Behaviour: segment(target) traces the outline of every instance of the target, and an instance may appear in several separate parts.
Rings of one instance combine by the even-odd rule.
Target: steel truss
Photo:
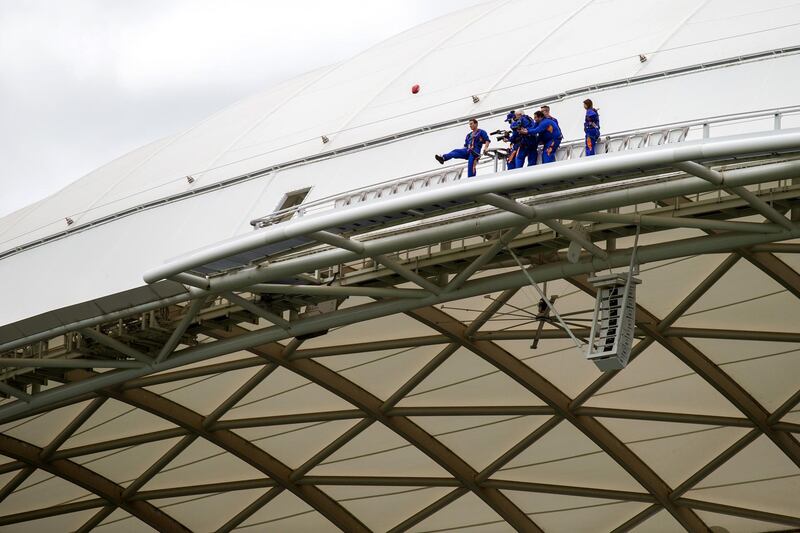
[[[7,422],[91,399],[90,403],[44,448],[0,434],[0,453],[13,459],[0,467],[0,474],[17,473],[0,491],[1,502],[39,468],[91,491],[97,497],[0,517],[0,526],[96,508],[80,531],[91,530],[119,508],[159,530],[187,529],[157,506],[160,499],[263,488],[263,494],[234,512],[220,530],[230,532],[287,490],[344,531],[368,531],[363,523],[324,490],[331,485],[450,487],[446,495],[393,526],[392,531],[407,530],[466,494],[473,493],[518,531],[542,531],[533,519],[508,498],[504,490],[557,494],[652,504],[616,528],[627,531],[664,508],[688,531],[708,530],[696,511],[709,511],[800,528],[800,518],[686,498],[686,493],[763,434],[800,468],[799,425],[780,420],[800,402],[800,390],[771,413],[686,338],[734,339],[800,343],[800,333],[676,327],[674,323],[739,261],[748,261],[800,299],[800,275],[772,252],[796,253],[795,244],[780,242],[800,238],[800,183],[800,162],[793,159],[800,149],[800,131],[773,135],[717,141],[558,164],[450,187],[261,230],[234,242],[203,250],[148,273],[150,282],[169,276],[191,286],[187,295],[146,305],[125,316],[103,317],[45,332],[2,346],[3,393],[17,398],[0,404],[0,421]],[[485,327],[531,277],[537,282],[564,279],[591,295],[586,278],[591,272],[628,265],[631,250],[617,247],[617,240],[632,234],[638,226],[645,235],[692,227],[708,235],[640,246],[636,255],[640,265],[703,254],[728,254],[718,267],[666,316],[660,318],[639,305],[636,316],[638,341],[632,360],[652,345],[662,345],[723,395],[742,413],[735,417],[584,406],[587,401],[619,372],[608,372],[572,398],[497,343],[502,340],[567,338],[557,329],[490,330]],[[559,424],[572,424],[643,486],[640,492],[503,480],[501,469]],[[601,417],[748,428],[748,433],[677,486],[672,487],[599,421]],[[528,390],[546,405],[401,407],[397,404],[459,349],[467,349]],[[308,473],[373,424],[383,425],[445,469],[447,477],[314,476]],[[499,416],[545,415],[548,420],[479,471],[412,420],[423,416]],[[224,415],[279,367],[288,370],[343,398],[352,408],[338,411],[233,419]],[[338,355],[435,345],[441,350],[393,393],[382,399],[318,361]],[[143,491],[146,484],[197,439],[205,439],[257,469],[263,478]],[[293,469],[238,434],[235,429],[350,419],[354,426]],[[109,397],[169,421],[174,428],[72,447],[64,445]],[[256,369],[252,377],[207,415],[148,391],[145,387],[246,368]],[[401,313],[433,329],[437,334],[303,349],[303,339],[332,328]],[[180,440],[125,488],[77,463],[82,456],[177,438]],[[404,210],[450,199],[465,200],[463,215],[423,221],[416,227],[348,235],[329,231],[338,224],[384,210]],[[209,278],[198,275],[196,266],[297,235],[321,244]],[[499,293],[474,321],[467,324],[444,312],[438,304]],[[524,196],[535,185],[571,177],[595,176],[593,188],[574,183],[563,192],[543,199]],[[310,313],[325,301],[370,297],[371,302]],[[638,172],[638,180],[603,184],[603,178],[622,172]],[[562,251],[574,241],[585,250],[578,262],[569,262]],[[515,270],[505,247],[513,249],[528,265],[526,273]],[[243,349],[253,357],[222,363],[210,360]],[[160,337],[146,327],[145,318],[161,332]],[[752,215],[764,223],[736,221]],[[575,335],[588,336],[586,328],[575,328]],[[322,280],[319,270],[336,273]],[[289,276],[304,282],[280,283]]]

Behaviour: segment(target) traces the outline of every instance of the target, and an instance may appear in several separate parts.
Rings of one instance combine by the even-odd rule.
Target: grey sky
[[[0,217],[52,193],[103,164],[143,144],[185,128],[237,100],[300,73],[350,57],[373,44],[420,23],[483,0],[405,0],[398,2],[356,0],[286,2],[247,0],[136,0],[71,0],[66,2],[38,0],[0,0]]]

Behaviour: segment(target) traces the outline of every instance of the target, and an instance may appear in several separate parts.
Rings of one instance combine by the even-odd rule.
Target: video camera
[[[510,142],[511,135],[515,132],[522,126],[521,120],[516,119],[516,115],[514,110],[509,111],[504,121],[510,124],[510,130],[499,129],[490,133],[490,135],[495,135],[497,141],[504,142]]]
[[[489,133],[496,136],[496,140],[502,142],[506,142],[510,141],[510,137],[513,132],[512,130],[505,130],[499,129]]]

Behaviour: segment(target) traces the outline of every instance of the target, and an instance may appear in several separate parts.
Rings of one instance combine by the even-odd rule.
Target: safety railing
[[[697,120],[665,124],[648,128],[621,131],[601,138],[596,145],[596,154],[619,152],[683,142],[689,139],[710,138],[713,131],[720,127],[768,120],[769,128],[761,127],[752,131],[780,130],[784,117],[791,116],[800,119],[800,105],[785,108],[710,117]],[[252,220],[251,224],[257,229],[289,220],[298,217],[359,204],[413,191],[442,185],[462,179],[467,164],[457,164],[435,171],[428,171],[402,177],[361,188],[355,189],[275,212],[267,216]],[[556,161],[571,160],[585,157],[584,141],[580,139],[562,143],[556,154]],[[506,164],[502,150],[493,150],[493,157],[483,158],[478,167],[480,173],[489,169],[494,172],[506,170]],[[537,164],[541,163],[541,152],[537,157]]]

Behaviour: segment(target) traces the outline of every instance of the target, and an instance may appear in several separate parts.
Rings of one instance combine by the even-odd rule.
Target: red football
[[[412,94],[416,94],[419,92],[420,88],[421,87],[417,84],[416,84],[412,86],[411,90]]]

